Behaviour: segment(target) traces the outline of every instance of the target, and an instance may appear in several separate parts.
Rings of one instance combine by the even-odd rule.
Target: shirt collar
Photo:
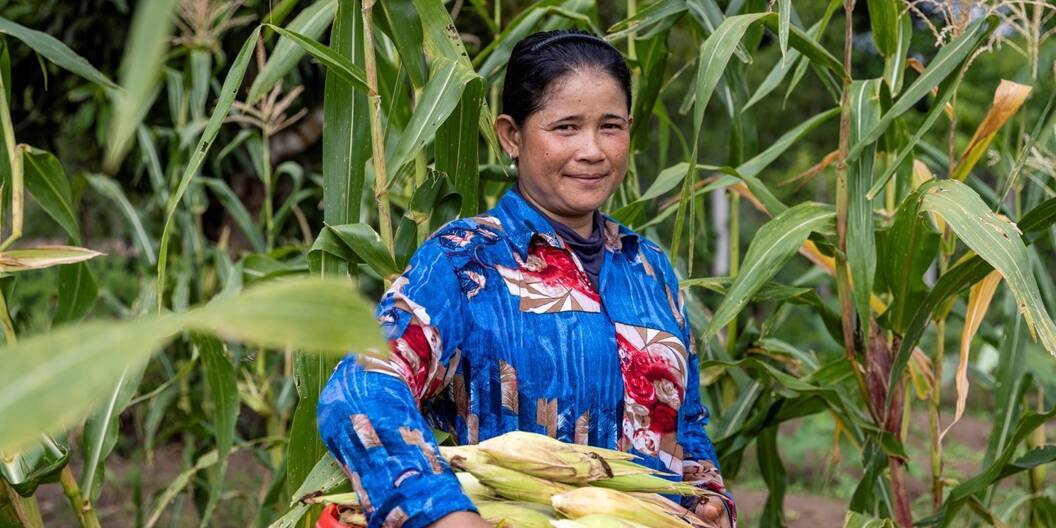
[[[493,211],[501,223],[503,230],[524,258],[532,240],[536,236],[552,246],[564,248],[564,243],[556,233],[549,221],[527,203],[525,199],[510,188],[500,199]],[[639,238],[638,234],[603,213],[602,218],[602,226],[606,249],[613,252],[627,252],[633,255],[637,254]]]

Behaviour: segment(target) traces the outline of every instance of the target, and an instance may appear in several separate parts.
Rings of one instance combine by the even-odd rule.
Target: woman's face
[[[503,114],[496,120],[496,130],[507,152],[518,159],[520,190],[534,203],[559,219],[580,219],[592,215],[618,188],[626,174],[631,119],[623,90],[612,76],[598,69],[580,69],[550,83],[542,107],[526,118],[523,127],[517,128],[510,115]]]

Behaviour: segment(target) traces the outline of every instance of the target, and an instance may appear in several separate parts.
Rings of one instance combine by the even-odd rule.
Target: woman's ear
[[[518,158],[520,155],[521,134],[519,129],[511,116],[507,114],[501,114],[495,119],[494,129],[502,147],[511,158]]]

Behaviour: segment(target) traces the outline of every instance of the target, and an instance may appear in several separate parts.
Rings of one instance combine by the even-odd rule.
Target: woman
[[[517,43],[507,67],[502,100],[504,112],[494,125],[502,145],[517,165],[519,180],[487,214],[451,222],[432,235],[415,253],[406,271],[383,297],[377,312],[392,349],[386,359],[347,357],[337,368],[320,398],[318,421],[325,444],[346,469],[375,526],[486,527],[436,447],[432,427],[452,433],[459,444],[471,444],[513,430],[535,431],[567,441],[632,451],[646,465],[683,476],[683,480],[725,493],[712,444],[704,429],[709,413],[700,403],[698,364],[675,273],[660,247],[600,213],[598,209],[615,192],[626,174],[631,121],[630,75],[619,51],[592,33],[562,30],[534,34]],[[684,504],[719,526],[732,526],[736,517],[732,499],[688,502]]]

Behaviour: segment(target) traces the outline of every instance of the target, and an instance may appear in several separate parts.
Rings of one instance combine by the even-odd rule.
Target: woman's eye
[[[570,131],[575,130],[575,126],[570,124],[563,124],[556,127],[555,126],[555,130],[564,131]]]

